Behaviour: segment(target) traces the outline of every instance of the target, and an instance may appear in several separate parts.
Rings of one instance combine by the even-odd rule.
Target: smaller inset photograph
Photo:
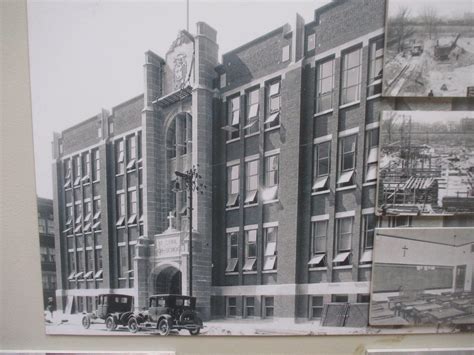
[[[383,95],[397,97],[459,97],[474,96],[474,9],[472,0],[388,0],[387,4],[388,8],[386,26],[386,47],[384,63]]]
[[[470,331],[474,329],[474,228],[376,228],[369,323],[373,326],[408,326],[433,327],[436,332]]]
[[[474,112],[470,111],[384,111],[381,116],[379,173],[377,201],[377,214],[383,216],[444,216],[474,213]]]

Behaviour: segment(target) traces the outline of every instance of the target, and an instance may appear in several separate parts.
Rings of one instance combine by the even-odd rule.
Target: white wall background
[[[354,336],[246,338],[240,337],[184,337],[157,338],[153,337],[101,337],[45,336],[44,331],[41,292],[40,263],[35,196],[31,114],[26,27],[26,2],[17,0],[1,0],[0,5],[1,102],[0,123],[0,312],[0,349],[102,351],[176,350],[178,354],[240,354],[244,353],[273,354],[314,354],[316,350],[321,353],[332,354],[365,354],[365,348],[421,348],[429,345],[433,347],[472,347],[472,334],[373,336]]]

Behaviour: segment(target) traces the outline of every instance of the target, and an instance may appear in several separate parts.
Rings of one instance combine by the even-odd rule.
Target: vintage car
[[[119,325],[124,326],[129,326],[129,321],[132,316],[135,320],[135,315],[133,311],[133,297],[128,295],[118,294],[102,294],[98,296],[98,301],[97,310],[91,313],[85,314],[82,319],[82,324],[85,329],[87,329],[98,319],[104,320],[106,328],[109,331],[115,330]],[[135,329],[128,329],[133,333]],[[132,324],[133,327],[136,324]]]
[[[154,295],[149,298],[149,308],[147,312],[137,314],[129,318],[128,327],[131,332],[136,332],[142,324],[149,327],[149,323],[155,323],[159,334],[165,336],[169,334],[170,330],[179,330],[184,329],[188,330],[191,335],[198,335],[203,327],[203,322],[195,312],[196,298],[182,295],[164,294]]]

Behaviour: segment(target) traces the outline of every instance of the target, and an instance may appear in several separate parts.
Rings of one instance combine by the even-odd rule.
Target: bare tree
[[[438,24],[440,20],[438,16],[437,11],[434,7],[429,5],[425,5],[422,10],[421,13],[420,17],[422,22],[425,27],[427,34],[428,32],[429,39],[432,39],[432,37],[436,32]]]
[[[397,51],[399,52],[403,51],[403,43],[406,38],[413,34],[413,28],[409,24],[410,9],[407,7],[400,7],[396,15],[392,19],[391,17],[389,27],[391,30],[391,35],[393,39],[397,44]]]

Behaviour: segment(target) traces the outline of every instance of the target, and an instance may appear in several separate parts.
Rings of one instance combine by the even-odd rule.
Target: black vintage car
[[[154,295],[149,298],[149,308],[147,312],[137,314],[129,318],[128,323],[128,327],[131,332],[136,332],[141,325],[147,326],[151,323],[155,323],[159,334],[166,336],[173,329],[178,330],[185,329],[189,331],[191,335],[198,335],[203,327],[203,322],[195,312],[196,298],[182,295],[162,294],[158,295]]]
[[[104,320],[106,328],[109,331],[115,330],[119,325],[124,326],[129,326],[130,318],[134,318],[133,305],[133,297],[128,295],[118,294],[103,294],[98,296],[98,301],[97,310],[92,313],[85,314],[82,320],[82,324],[85,329],[88,329],[92,323],[93,323],[98,319]],[[132,332],[134,331],[129,328]]]

